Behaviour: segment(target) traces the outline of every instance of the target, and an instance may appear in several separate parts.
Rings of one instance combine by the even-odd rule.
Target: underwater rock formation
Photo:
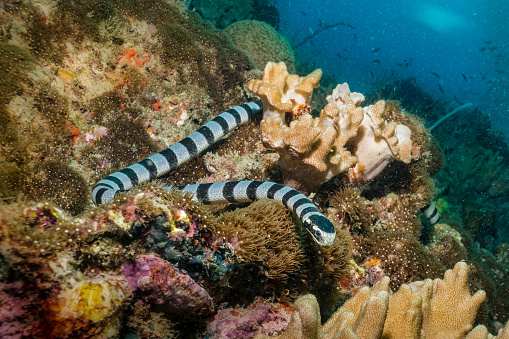
[[[289,322],[292,314],[292,307],[279,303],[271,303],[261,298],[257,298],[254,302],[249,305],[245,308],[239,307],[238,305],[233,308],[227,308],[220,311],[215,315],[214,320],[207,325],[207,332],[211,335],[207,338],[250,338],[259,333],[271,335],[281,331],[285,329]]]
[[[187,10],[181,1],[158,0],[149,2],[142,0],[118,1],[7,1],[1,8],[0,74],[2,78],[0,108],[0,199],[13,199],[21,193],[36,201],[51,200],[74,214],[80,214],[90,203],[88,185],[118,169],[123,168],[181,139],[210,118],[208,114],[218,112],[243,101],[245,74],[251,67],[248,57],[236,48],[225,34]]]
[[[126,279],[131,289],[140,293],[146,294],[146,302],[152,305],[164,308],[165,312],[171,312],[182,316],[195,314],[196,315],[205,315],[214,312],[213,301],[206,290],[198,284],[188,275],[184,273],[165,262],[160,257],[152,255],[140,255],[133,264],[129,262],[124,265],[122,269],[122,273]]]
[[[334,245],[325,250],[305,240],[307,233],[294,223],[289,211],[279,203],[261,200],[245,208],[215,215],[205,206],[176,190],[165,191],[156,182],[119,195],[110,204],[92,209],[78,217],[71,216],[52,204],[20,202],[0,207],[0,253],[1,273],[0,332],[9,338],[21,333],[34,337],[69,337],[73,335],[114,337],[120,331],[145,332],[143,328],[124,323],[122,319],[157,316],[160,328],[179,328],[178,323],[192,322],[203,325],[208,317],[214,314],[217,306],[223,302],[249,303],[258,295],[287,302],[301,294],[336,285],[346,271],[351,246],[343,233],[339,234]],[[40,311],[32,313],[34,307]]]

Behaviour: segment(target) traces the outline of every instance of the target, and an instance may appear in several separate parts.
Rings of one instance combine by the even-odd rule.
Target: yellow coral
[[[113,284],[103,280],[95,281],[82,281],[72,288],[63,291],[60,296],[60,310],[59,314],[62,319],[77,318],[85,321],[98,322],[111,315],[117,312],[120,306],[126,297],[121,287],[117,284]]]
[[[243,20],[230,25],[225,29],[225,33],[231,38],[236,47],[247,53],[258,69],[263,69],[266,64],[271,61],[278,62],[285,62],[293,73],[295,60],[293,50],[288,41],[272,27],[268,24],[264,22],[255,20]]]
[[[285,112],[291,112],[296,104],[308,104],[311,99],[313,89],[317,87],[322,72],[318,69],[305,77],[300,77],[288,74],[284,63],[268,63],[265,69],[263,80],[251,81],[248,85],[250,90],[260,95],[264,104],[264,118],[261,123],[262,140],[265,145],[278,151],[281,157],[285,178],[285,183],[305,192],[310,192],[326,181],[338,174],[344,172],[353,166],[357,160],[344,146],[356,134],[363,117],[363,110],[352,104],[343,105],[339,107],[334,103],[329,103],[322,111],[320,117],[314,119],[308,112],[297,117],[287,125],[285,117]]]

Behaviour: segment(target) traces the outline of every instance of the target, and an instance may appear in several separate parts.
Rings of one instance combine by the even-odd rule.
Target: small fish
[[[344,61],[348,60],[348,58],[343,57],[338,53],[336,53],[337,57],[341,60],[345,60]]]
[[[469,81],[468,80],[465,74],[463,73],[461,73],[461,75],[465,81]]]
[[[300,11],[305,17],[307,15],[306,12],[302,11]]]
[[[454,99],[458,104],[463,105],[463,102],[460,101],[456,96],[457,95],[454,95]]]
[[[440,76],[438,74],[434,72],[430,72],[430,73],[439,79],[440,79]]]
[[[485,51],[487,50],[485,49],[487,48],[483,47],[478,50],[482,52]]]
[[[496,69],[495,71],[497,74],[501,74],[505,73],[505,70]]]
[[[376,59],[372,61],[372,63],[381,64],[381,61],[377,59]]]
[[[370,70],[369,72],[372,79],[374,79],[374,75],[372,71]]]
[[[491,44],[491,41],[489,40],[484,40],[483,43],[486,44]]]
[[[492,46],[488,48],[490,51],[493,51],[497,49],[497,47],[493,46]]]
[[[357,40],[357,35],[354,33],[353,32],[354,40]]]
[[[441,85],[439,84],[437,84],[438,88],[442,95],[444,94],[444,91]]]
[[[372,48],[372,53],[374,54],[381,50],[381,47],[376,47],[378,48]]]
[[[405,66],[401,63],[396,63],[396,66],[402,67]]]

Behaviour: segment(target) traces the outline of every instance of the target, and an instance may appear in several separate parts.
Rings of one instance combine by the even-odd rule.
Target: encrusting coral
[[[330,338],[431,338],[509,338],[509,323],[500,331],[497,337],[491,336],[482,324],[472,329],[477,312],[485,297],[484,291],[479,291],[471,296],[467,282],[468,268],[467,263],[459,262],[453,269],[446,272],[444,278],[432,280],[428,279],[401,286],[397,292],[393,293],[389,290],[389,279],[384,278],[372,288],[365,287],[360,290],[331,316],[325,324],[321,325],[319,307],[315,297],[309,294],[299,297],[294,304],[294,312],[289,324],[282,334],[270,337],[262,334],[255,336],[256,339],[271,338],[304,338],[308,339],[319,338],[323,339]]]
[[[276,150],[280,155],[285,184],[306,192],[310,192],[340,173],[348,172],[350,182],[366,183],[372,180],[393,160],[398,160],[408,164],[415,157],[414,142],[411,138],[411,129],[403,124],[388,120],[383,116],[389,108],[384,100],[380,100],[374,104],[363,108],[357,106],[365,99],[361,93],[352,93],[346,83],[339,85],[327,99],[328,103],[321,112],[319,117],[313,118],[310,104],[313,89],[317,87],[322,74],[320,70],[316,70],[305,77],[289,74],[285,64],[269,62],[265,68],[262,80],[251,80],[248,84],[249,89],[260,96],[264,105],[264,118],[261,123],[262,140],[266,146]]]
[[[226,34],[187,10],[180,0],[77,1],[31,1],[7,2],[0,7],[1,15],[0,68],[2,97],[0,101],[0,198],[14,199],[20,192],[35,200],[50,199],[74,214],[82,213],[89,203],[88,185],[115,170],[129,165],[184,137],[208,120],[210,112],[218,112],[246,100],[242,95],[246,72],[252,67],[247,56],[236,48]],[[57,183],[52,184],[50,177],[68,178],[67,192]]]

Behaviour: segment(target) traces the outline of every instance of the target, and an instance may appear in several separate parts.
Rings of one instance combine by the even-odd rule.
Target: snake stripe
[[[438,210],[433,202],[430,203],[430,204],[422,209],[423,214],[424,214],[431,224],[432,225],[433,225],[437,224],[440,220],[440,214]]]
[[[170,190],[174,188],[178,188],[184,192],[188,192],[192,194],[194,200],[206,203],[212,202],[217,203],[248,202],[263,198],[278,200],[282,202],[301,219],[305,219],[307,215],[317,214],[321,214],[314,204],[303,194],[294,189],[277,183],[257,181],[235,181],[231,182],[226,182],[202,184],[193,184],[184,186],[170,187],[164,188]],[[283,199],[286,195],[289,199]]]
[[[193,200],[205,203],[218,203],[249,202],[263,198],[273,199],[283,202],[288,208],[296,213],[299,218],[305,218],[306,215],[318,212],[321,214],[314,204],[303,194],[292,188],[273,182],[251,181],[234,181],[230,182],[225,182],[201,184],[193,184],[182,186],[176,186],[164,187],[167,191],[175,188],[192,194]],[[290,194],[294,198],[283,200],[283,196]]]
[[[115,194],[121,191],[125,191],[130,189],[134,186],[157,178],[187,161],[198,154],[202,152],[236,127],[243,123],[260,118],[262,113],[262,106],[261,102],[252,102],[231,108],[227,111],[220,114],[193,133],[182,140],[164,150],[122,170],[114,173],[103,179],[96,184],[92,192],[93,201],[97,204],[102,204],[112,200]]]
[[[193,200],[205,203],[219,203],[248,202],[263,198],[274,199],[282,202],[297,215],[316,242],[322,245],[332,245],[335,238],[335,229],[333,225],[316,207],[306,196],[292,188],[276,183],[271,182],[253,181],[235,181],[231,182],[225,182],[201,184],[194,184],[183,186],[169,187],[165,187],[166,190],[179,189],[192,195]]]
[[[220,114],[190,135],[166,149],[120,171],[111,174],[97,183],[93,190],[93,200],[97,205],[111,201],[118,192],[129,190],[134,186],[157,178],[182,164],[206,149],[239,125],[251,120],[259,119],[262,114],[262,102],[252,102],[231,108]],[[303,225],[319,245],[333,245],[336,233],[333,225],[316,207],[306,196],[291,188],[277,183],[257,181],[236,181],[204,184],[195,184],[177,187],[165,187],[169,190],[176,188],[192,194],[193,199],[205,203],[221,203],[248,202],[263,198],[274,199],[282,202],[299,217]],[[432,224],[436,224],[440,217],[436,206],[432,203],[424,208],[423,212]]]

